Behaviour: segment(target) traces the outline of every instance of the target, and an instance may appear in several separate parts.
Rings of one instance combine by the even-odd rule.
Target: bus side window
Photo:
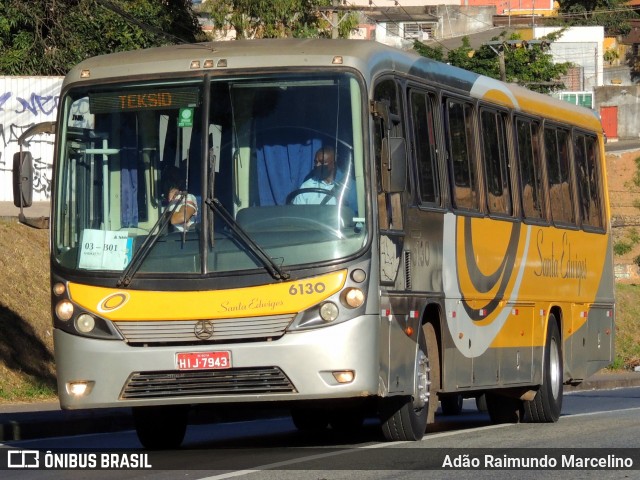
[[[528,119],[516,119],[517,145],[522,207],[522,211],[525,218],[535,220],[542,220],[544,211],[542,183],[538,142],[539,123]]]
[[[545,127],[544,134],[544,140],[549,187],[550,203],[553,223],[571,224],[575,224],[575,218],[573,210],[572,192],[569,167],[569,150],[568,142],[569,136],[567,131],[559,128],[551,127]]]
[[[598,158],[597,141],[595,137],[579,134],[575,136],[574,146],[574,150],[580,209],[582,220],[582,225],[592,227],[599,229],[603,229],[601,198],[599,184],[597,180],[598,176]]]
[[[512,215],[512,208],[509,176],[507,168],[508,162],[507,153],[506,128],[505,113],[484,109],[481,111],[482,145],[483,163],[485,170],[485,180],[487,191],[488,211],[492,214]]]
[[[452,187],[454,204],[455,208],[474,211],[479,211],[479,199],[477,182],[475,157],[473,145],[473,108],[471,104],[447,98],[445,105],[446,130],[449,165],[451,169],[453,183]]]
[[[586,141],[587,147],[587,153],[586,158],[589,178],[590,192],[590,206],[589,225],[603,229],[604,228],[603,217],[602,191],[601,184],[599,180],[602,176],[599,170],[600,161],[599,154],[598,144],[595,137],[587,137]]]
[[[411,108],[411,115],[413,122],[413,134],[416,151],[418,178],[418,187],[421,203],[440,206],[440,198],[436,152],[436,140],[433,113],[433,100],[432,95],[414,90],[410,92]]]

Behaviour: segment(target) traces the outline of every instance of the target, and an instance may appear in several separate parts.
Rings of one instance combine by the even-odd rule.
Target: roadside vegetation
[[[15,402],[56,399],[52,333],[50,313],[48,242],[48,230],[37,230],[21,225],[15,221],[0,220],[0,402]]]
[[[0,310],[0,403],[6,403],[56,400],[55,376],[50,306],[48,244],[48,230],[38,230],[27,227],[11,220],[0,220]],[[616,358],[611,368],[617,370],[631,370],[640,364],[640,284],[617,284]]]
[[[616,359],[610,368],[620,370],[632,370],[636,367],[640,366],[640,284],[628,284],[616,283]]]

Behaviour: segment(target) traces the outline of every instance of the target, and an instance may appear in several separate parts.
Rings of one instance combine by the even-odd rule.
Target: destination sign
[[[164,89],[149,89],[90,94],[89,98],[91,113],[112,113],[119,112],[167,109],[177,109],[197,106],[199,101],[199,88],[182,88],[178,89],[166,88]]]

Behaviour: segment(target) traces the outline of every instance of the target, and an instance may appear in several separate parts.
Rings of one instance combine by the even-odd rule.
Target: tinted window
[[[517,142],[518,160],[520,172],[522,203],[523,214],[525,218],[532,219],[542,219],[544,210],[541,169],[540,164],[538,141],[539,123],[528,119],[517,119],[516,124]]]
[[[580,209],[580,214],[583,225],[603,229],[602,211],[599,176],[598,171],[598,154],[597,141],[595,137],[581,134],[576,134],[574,144],[574,152],[575,158],[577,186]]]
[[[569,135],[567,131],[557,128],[549,127],[545,129],[544,139],[549,185],[550,203],[552,219],[555,223],[574,224],[575,218],[573,210],[572,195],[572,190],[569,165],[569,144],[568,146]]]
[[[449,162],[453,179],[453,200],[455,208],[478,211],[479,207],[476,171],[473,144],[473,106],[469,104],[449,99],[446,103],[446,128]]]
[[[494,213],[511,215],[512,211],[509,183],[507,149],[505,113],[484,109],[481,113],[482,143],[483,162],[487,189],[487,199],[489,212]]]
[[[411,100],[411,113],[413,121],[414,137],[416,152],[420,198],[423,203],[436,204],[440,203],[439,197],[438,180],[436,161],[436,143],[434,127],[432,96],[422,92],[412,91],[410,96]]]

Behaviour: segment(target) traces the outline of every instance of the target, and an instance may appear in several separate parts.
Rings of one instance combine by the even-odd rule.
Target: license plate
[[[193,352],[177,353],[176,358],[177,368],[180,370],[198,370],[221,369],[231,368],[231,355],[229,351],[216,351],[214,352]]]

